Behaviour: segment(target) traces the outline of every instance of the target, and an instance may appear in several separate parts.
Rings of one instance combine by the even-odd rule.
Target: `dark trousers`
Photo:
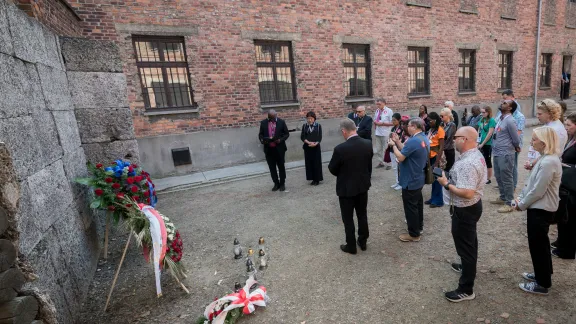
[[[416,237],[420,236],[420,231],[423,230],[423,203],[422,188],[418,188],[420,189],[412,190],[402,189],[402,198],[405,215],[408,228],[409,236]]]
[[[318,181],[323,181],[322,166],[322,161],[320,145],[312,148],[307,145],[304,145],[304,154],[305,160],[306,178],[307,180]]]
[[[458,291],[469,294],[473,293],[473,288],[477,270],[478,243],[477,236],[477,223],[481,216],[482,212],[482,200],[473,205],[466,207],[454,207],[454,211],[452,217],[451,231],[457,253],[461,259],[462,267],[461,276],[459,280]]]
[[[527,209],[527,229],[529,249],[532,260],[536,281],[541,286],[545,288],[551,288],[551,276],[553,272],[549,237],[548,236],[550,222],[553,218],[555,212],[551,212],[539,209]]]
[[[568,259],[576,259],[576,204],[572,203],[570,197],[567,196],[561,197],[560,203],[558,211],[563,210],[567,213],[567,222],[559,221],[557,225],[558,233],[557,247],[558,247],[557,253],[561,258]]]
[[[356,250],[356,239],[354,219],[353,215],[355,209],[358,222],[358,240],[361,244],[365,244],[369,236],[369,231],[367,217],[367,213],[368,193],[366,192],[356,196],[350,197],[339,197],[339,199],[341,214],[345,229],[346,241],[347,246],[355,250]]]
[[[285,183],[286,174],[285,167],[285,151],[282,151],[276,148],[269,148],[265,154],[268,165],[273,182],[278,185],[281,185]],[[278,178],[278,173],[276,167],[278,167],[279,176]]]
[[[448,174],[454,164],[455,160],[455,149],[448,149],[443,151],[446,157],[446,165],[444,171]]]

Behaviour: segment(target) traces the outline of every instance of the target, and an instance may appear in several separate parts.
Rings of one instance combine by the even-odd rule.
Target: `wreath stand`
[[[131,240],[132,233],[130,232],[128,235],[127,241],[124,250],[119,264],[115,272],[115,275],[107,299],[104,309],[104,312],[106,312],[116,283],[124,260]],[[108,232],[109,216],[108,212],[106,231],[105,240],[105,257],[107,254]],[[173,276],[180,285],[183,290],[188,294],[190,294],[189,290],[186,287],[176,276]],[[188,277],[183,273],[184,278]],[[158,298],[162,296],[160,293],[158,296]]]

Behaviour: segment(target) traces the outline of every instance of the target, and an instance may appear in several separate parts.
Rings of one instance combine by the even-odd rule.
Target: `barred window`
[[[290,42],[281,42],[255,41],[256,57],[256,62],[258,74],[258,80],[261,104],[282,103],[287,103],[296,102],[296,91],[294,74],[294,65]]]
[[[513,53],[509,51],[499,51],[499,58],[498,62],[499,74],[499,90],[512,89],[512,73]]]
[[[369,45],[347,44],[343,44],[343,62],[346,76],[345,85],[346,97],[370,97],[371,95],[370,60],[370,54]]]
[[[193,93],[191,86],[189,70],[183,37],[165,37],[143,36],[132,36],[133,44],[136,57],[136,64],[141,82],[142,94],[146,108],[190,108],[196,106],[193,97]]]
[[[426,95],[430,94],[429,79],[430,68],[429,63],[429,48],[409,47],[408,50],[408,95]]]
[[[551,78],[552,58],[552,54],[546,53],[542,53],[540,57],[540,87],[543,88],[547,88],[551,87]]]
[[[476,63],[475,58],[476,50],[465,50],[460,50],[461,60],[459,64],[459,92],[475,92],[475,65]]]

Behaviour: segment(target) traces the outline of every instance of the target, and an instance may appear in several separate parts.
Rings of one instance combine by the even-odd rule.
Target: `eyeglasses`
[[[362,111],[356,111],[356,113],[360,113],[364,111]]]
[[[460,138],[464,138],[464,139],[467,137],[463,136],[459,136],[455,135],[454,138],[455,139]]]

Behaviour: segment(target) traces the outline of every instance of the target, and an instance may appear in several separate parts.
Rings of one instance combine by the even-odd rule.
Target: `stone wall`
[[[98,216],[89,207],[90,194],[87,188],[74,183],[72,179],[87,175],[86,154],[95,162],[112,160],[125,157],[137,160],[138,154],[133,136],[131,119],[117,128],[115,122],[126,114],[123,78],[116,68],[100,67],[97,63],[109,58],[106,49],[109,44],[98,46],[67,39],[62,40],[64,48],[56,35],[7,0],[0,0],[0,101],[0,195],[0,261],[11,260],[2,257],[13,247],[18,260],[0,265],[0,319],[10,310],[19,309],[27,316],[14,322],[23,323],[36,318],[48,323],[74,323],[95,271],[100,248],[99,243],[100,224]],[[85,46],[92,49],[88,57],[72,55],[73,49]],[[62,51],[67,53],[66,66],[62,57]],[[87,61],[82,65],[80,59]]]
[[[70,5],[66,0],[11,0],[18,5],[17,6],[31,17],[33,17],[58,35],[81,36],[83,31],[84,24],[83,20]]]

